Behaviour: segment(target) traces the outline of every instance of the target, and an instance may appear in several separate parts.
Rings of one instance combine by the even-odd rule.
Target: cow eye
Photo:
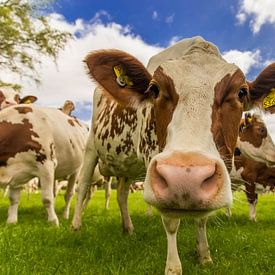
[[[265,135],[267,130],[266,129],[265,127],[262,127],[259,129],[260,135],[264,136]]]
[[[241,88],[238,93],[238,96],[241,101],[246,97],[248,93],[247,89],[243,88]]]

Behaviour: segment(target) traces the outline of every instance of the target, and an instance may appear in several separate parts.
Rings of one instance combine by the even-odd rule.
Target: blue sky
[[[98,11],[104,11],[109,14],[101,17],[103,23],[115,22],[124,26],[129,25],[133,33],[140,35],[145,42],[149,44],[157,44],[163,47],[167,46],[172,38],[176,37],[180,39],[200,35],[217,45],[222,52],[232,49],[236,49],[243,51],[261,49],[263,58],[271,60],[275,53],[274,42],[275,29],[273,24],[264,24],[259,32],[254,35],[250,25],[250,20],[247,20],[244,24],[240,24],[236,17],[240,10],[241,4],[245,1],[233,0],[210,0],[206,1],[200,0],[141,0],[137,1],[85,0],[74,1],[70,0],[63,0],[57,2],[54,8],[55,11],[64,15],[67,20],[74,21],[78,18],[82,18],[88,22]]]
[[[75,114],[85,121],[89,121],[92,99],[92,95],[95,85],[88,77],[82,61],[89,51],[105,48],[117,48],[128,52],[134,55],[146,65],[150,57],[179,40],[199,35],[217,45],[226,60],[237,64],[251,81],[268,64],[275,60],[275,49],[274,45],[275,29],[275,0],[269,0],[176,0],[141,0],[137,1],[93,0],[56,0],[55,4],[46,12],[52,27],[71,32],[74,38],[60,54],[56,64],[44,57],[40,57],[42,64],[38,69],[41,75],[42,84],[38,87],[21,78],[24,87],[23,94],[36,94],[39,98],[38,104],[50,106],[60,106],[67,99],[73,100],[77,106]],[[11,82],[11,76],[7,74],[7,81]]]

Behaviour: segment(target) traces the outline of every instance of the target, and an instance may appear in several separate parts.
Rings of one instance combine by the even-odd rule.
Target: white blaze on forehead
[[[209,154],[210,152],[215,156],[219,158],[219,154],[214,143],[213,134],[211,130],[212,124],[212,106],[214,103],[215,91],[215,87],[227,74],[232,75],[238,68],[234,65],[226,63],[218,57],[204,53],[198,52],[197,54],[193,54],[179,60],[168,61],[162,64],[163,72],[173,79],[176,91],[179,96],[178,103],[173,114],[173,117],[168,127],[168,132],[166,148],[172,149],[176,148],[189,151],[199,151]]]
[[[198,36],[189,39],[185,39],[177,43],[151,58],[147,67],[152,75],[159,65],[163,68],[163,72],[173,79],[176,91],[179,96],[179,100],[173,115],[172,120],[168,127],[167,147],[181,146],[186,148],[200,150],[209,152],[209,149],[213,150],[213,155],[219,156],[213,140],[213,135],[211,131],[212,119],[212,106],[214,102],[215,87],[227,74],[232,75],[238,68],[237,66],[227,63],[222,57],[217,47],[211,43]]]

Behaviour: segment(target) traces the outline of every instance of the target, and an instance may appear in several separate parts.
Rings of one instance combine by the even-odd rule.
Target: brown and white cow
[[[28,95],[22,98],[21,99],[20,93],[16,90],[9,86],[1,86],[0,89],[0,110],[10,106],[15,105],[22,103],[32,103],[36,101],[37,99],[37,97]]]
[[[76,108],[75,107],[74,103],[70,100],[66,100],[63,105],[60,109],[62,111],[66,114],[70,116],[71,116],[72,111]]]
[[[234,161],[236,172],[236,176],[232,183],[241,181],[245,187],[245,191],[250,208],[249,214],[249,218],[254,221],[256,221],[256,205],[258,201],[258,194],[267,192],[272,191],[274,192],[275,184],[275,167],[267,167],[264,163],[256,161],[246,157],[242,154],[238,155],[240,156],[236,156]]]
[[[197,229],[197,249],[201,263],[212,262],[206,235],[207,216],[217,209],[231,204],[232,200],[231,184],[228,171],[232,168],[233,155],[237,140],[239,126],[243,110],[253,105],[249,97],[249,85],[240,69],[236,65],[227,63],[221,56],[216,46],[198,37],[181,41],[151,58],[147,69],[134,57],[124,52],[116,50],[102,50],[87,55],[86,61],[91,77],[98,82],[99,86],[94,95],[92,128],[86,147],[83,164],[80,174],[80,186],[72,225],[74,229],[80,228],[82,205],[91,176],[97,163],[104,176],[116,176],[120,178],[117,193],[122,216],[124,231],[132,233],[133,227],[127,208],[127,200],[131,180],[140,180],[145,174],[144,195],[145,201],[156,207],[161,213],[164,227],[167,233],[168,247],[166,274],[181,274],[181,262],[178,255],[176,237],[181,217],[190,215],[195,218]],[[262,94],[253,93],[255,102]],[[266,79],[258,78],[258,86]],[[269,76],[267,71],[266,75],[273,78],[275,85],[275,74]],[[266,94],[273,87],[266,86]],[[274,72],[275,63],[269,69]]]
[[[81,123],[75,118],[68,116],[59,110],[52,108],[48,108],[32,105],[21,104],[1,110],[0,115],[0,186],[9,186],[9,192],[10,204],[7,223],[17,223],[17,213],[21,189],[26,182],[35,177],[39,178],[41,186],[42,200],[48,212],[48,220],[58,225],[59,222],[54,209],[54,200],[53,191],[54,179],[62,179],[67,178],[69,181],[66,193],[66,205],[64,211],[64,217],[68,219],[69,213],[69,208],[76,176],[79,170],[81,164],[88,133],[87,127]]]
[[[243,155],[256,161],[264,163],[268,166],[275,166],[275,145],[260,114],[256,113],[252,114],[250,113],[246,113],[245,116],[240,125],[239,138],[238,137],[237,147],[239,148]]]

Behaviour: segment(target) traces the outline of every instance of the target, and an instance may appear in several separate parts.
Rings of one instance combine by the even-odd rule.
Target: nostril
[[[153,173],[152,172],[152,177],[153,181],[151,182],[155,183],[155,187],[160,190],[166,189],[168,186],[168,184],[166,180],[164,174],[163,176],[162,166],[160,165],[158,165],[157,160],[154,165],[154,169],[152,169]]]
[[[210,175],[206,178],[205,178],[201,184],[201,188],[204,192],[209,193],[216,192],[218,188],[217,181],[218,183],[218,176],[217,169],[217,165],[215,165]]]

